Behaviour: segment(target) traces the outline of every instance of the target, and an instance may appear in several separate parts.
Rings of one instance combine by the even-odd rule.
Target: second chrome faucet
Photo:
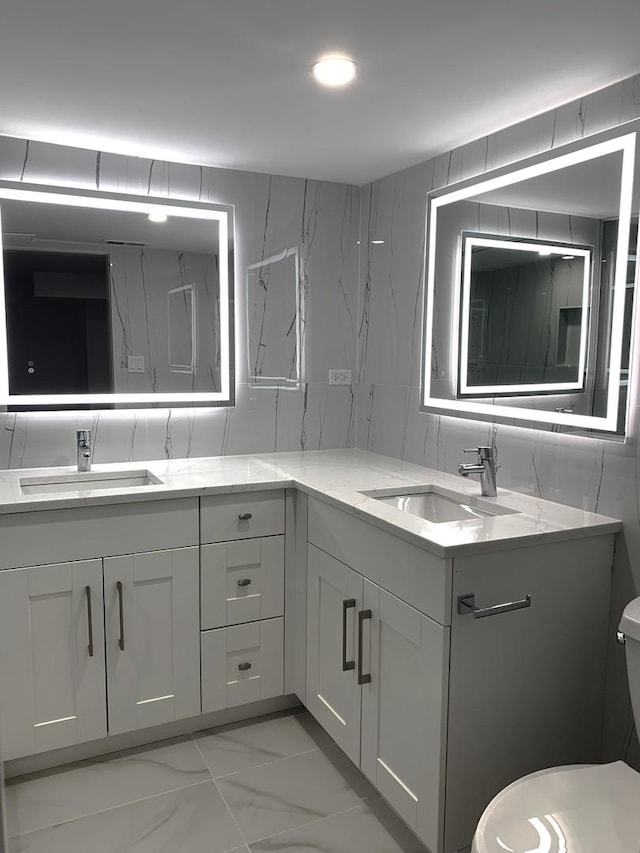
[[[457,470],[460,475],[467,477],[471,474],[480,474],[481,494],[484,496],[496,496],[497,492],[496,483],[497,455],[497,451],[495,447],[483,446],[479,446],[475,448],[464,449],[464,452],[477,453],[477,463],[459,464]]]
[[[86,472],[91,470],[91,429],[80,429],[76,431],[77,451],[77,468],[79,472]]]

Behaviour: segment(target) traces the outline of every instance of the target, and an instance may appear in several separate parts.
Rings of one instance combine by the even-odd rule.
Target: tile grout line
[[[281,832],[255,839],[252,843],[260,843],[286,834],[293,831],[306,828],[318,823],[355,811],[364,807],[368,807],[370,803],[376,802],[382,797],[379,797],[374,800],[368,801],[363,801],[359,804],[343,810],[300,824],[291,827]]]
[[[197,749],[211,775],[214,786],[224,805],[227,810],[232,821],[237,830],[244,845],[249,853],[250,852],[248,843],[237,821],[219,786],[215,777],[209,768],[205,758],[196,741],[194,740]]]
[[[176,788],[142,797],[136,798],[127,802],[91,811],[76,817],[56,821],[53,823],[27,830],[24,832],[11,835],[7,835],[8,839],[16,838],[47,830],[70,823],[118,809],[141,802],[196,787],[205,784],[215,783],[215,780],[212,778],[208,780],[206,779]]]
[[[223,774],[219,776],[215,776],[212,770],[206,765],[214,779],[227,779],[233,776],[261,768],[290,759],[310,754],[319,751],[323,751],[323,748],[319,747],[314,747],[314,748],[297,753],[292,753],[291,755],[283,756],[255,765],[238,770]]]

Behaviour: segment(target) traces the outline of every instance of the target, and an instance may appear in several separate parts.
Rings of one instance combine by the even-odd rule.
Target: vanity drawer
[[[438,557],[426,550],[326,503],[310,498],[308,502],[308,541],[442,625],[451,624],[451,559]]]
[[[283,617],[202,632],[201,639],[202,713],[244,704],[284,694]]]
[[[201,626],[202,630],[281,616],[284,612],[284,535],[205,545],[201,546],[200,570],[201,574]]]
[[[278,491],[249,492],[205,497],[201,498],[200,527],[201,543],[210,543],[283,534],[285,527],[284,492]]]

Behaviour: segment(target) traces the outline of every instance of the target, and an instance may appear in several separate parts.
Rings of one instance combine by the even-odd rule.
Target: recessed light
[[[538,254],[541,256],[548,256],[552,254],[552,250],[548,248],[544,248],[539,250]]]
[[[562,258],[564,260],[568,260],[575,259],[575,256],[573,255],[563,255]]]
[[[332,55],[321,57],[312,67],[312,72],[317,81],[322,85],[330,87],[343,87],[354,80],[356,73],[356,63],[348,57]]]
[[[373,240],[370,242],[374,245],[380,245],[384,244],[385,241],[383,240]]]
[[[156,223],[165,223],[168,219],[167,215],[159,211],[148,214],[149,221]]]

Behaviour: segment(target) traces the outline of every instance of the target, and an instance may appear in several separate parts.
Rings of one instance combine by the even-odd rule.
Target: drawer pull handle
[[[252,517],[252,513],[248,512],[244,512],[239,514],[238,518],[242,521],[246,521],[251,519]]]
[[[359,685],[366,684],[371,682],[371,673],[363,673],[362,665],[363,649],[363,625],[365,620],[372,618],[372,611],[369,609],[359,611],[358,618],[359,621],[358,626],[358,676],[357,680]]]
[[[120,635],[118,644],[121,651],[125,651],[124,630],[124,622],[123,599],[123,588],[122,584],[119,580],[116,584],[118,593],[119,605],[119,625]]]
[[[89,656],[94,657],[94,651],[93,632],[92,615],[91,586],[85,586],[85,590],[87,605],[88,631],[88,652]]]
[[[483,608],[475,607],[475,594],[466,594],[458,597],[458,614],[463,615],[471,612],[474,619],[486,617],[520,609],[531,607],[531,597],[528,593],[523,599],[504,603]]]
[[[355,598],[343,600],[342,633],[342,670],[347,671],[355,669],[355,660],[347,660],[347,613],[349,609],[357,607]]]
[[[237,583],[239,587],[246,587],[250,585],[251,583],[251,579],[249,578],[241,578],[243,579],[239,579]]]
[[[251,662],[243,662],[238,665],[238,669],[241,671],[246,671],[251,670],[252,666]]]

